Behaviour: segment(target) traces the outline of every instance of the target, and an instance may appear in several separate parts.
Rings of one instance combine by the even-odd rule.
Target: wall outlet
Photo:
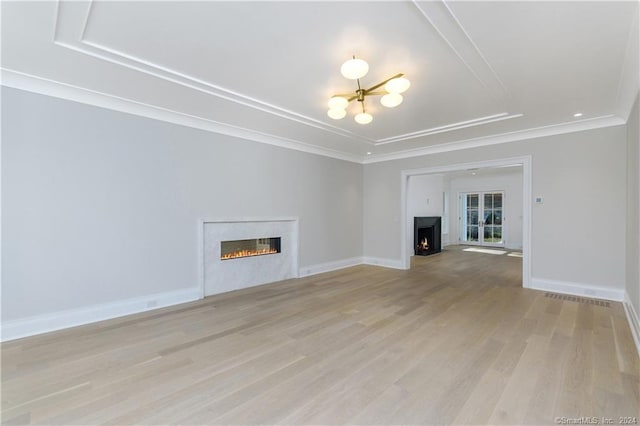
[[[543,197],[539,196],[536,196],[534,199],[535,204],[543,204]]]

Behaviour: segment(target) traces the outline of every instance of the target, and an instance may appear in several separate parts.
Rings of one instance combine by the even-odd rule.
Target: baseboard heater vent
[[[555,293],[550,293],[545,293],[545,297],[566,301],[593,305],[605,307],[609,308],[611,307],[610,302],[602,300],[595,299],[585,298],[579,296],[575,296]]]

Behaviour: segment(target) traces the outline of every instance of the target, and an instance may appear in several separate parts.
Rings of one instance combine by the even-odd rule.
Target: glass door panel
[[[463,199],[464,225],[464,231],[463,240],[467,242],[478,242],[479,238],[479,194],[466,194]]]

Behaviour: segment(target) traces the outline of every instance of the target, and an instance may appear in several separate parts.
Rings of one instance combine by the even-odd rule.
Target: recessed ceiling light
[[[582,116],[583,114],[579,112],[578,113],[574,113],[573,116],[577,118]]]
[[[369,152],[366,152],[366,155],[370,155],[373,153]]]

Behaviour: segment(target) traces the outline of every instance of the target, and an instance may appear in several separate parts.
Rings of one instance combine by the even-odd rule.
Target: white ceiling
[[[259,141],[360,162],[369,162],[624,123],[638,89],[638,2],[420,2],[240,2],[152,2],[3,2],[2,7],[2,84]],[[332,95],[356,90],[355,83],[340,76],[340,65],[354,54],[370,62],[370,72],[361,80],[365,88],[402,71],[413,83],[399,108],[385,109],[375,100],[365,103],[375,118],[369,126],[355,124],[352,112],[338,122],[327,117],[326,100]]]

